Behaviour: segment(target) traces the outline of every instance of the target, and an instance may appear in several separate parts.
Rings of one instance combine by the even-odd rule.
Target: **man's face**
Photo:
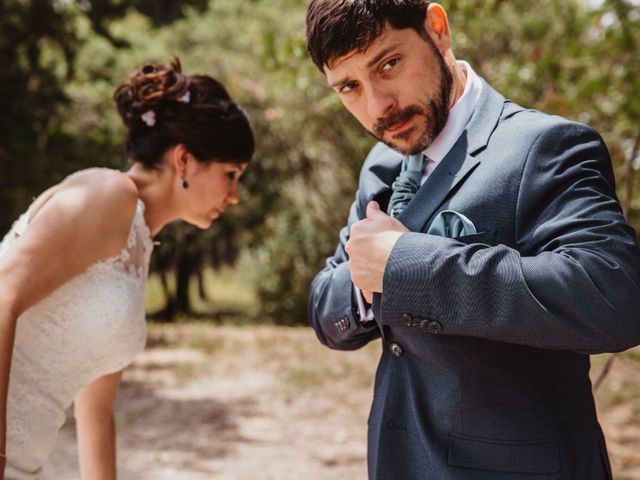
[[[371,134],[397,151],[407,154],[415,154],[427,148],[444,127],[448,117],[452,87],[452,76],[436,46],[426,34],[422,37],[412,29],[397,30],[387,26],[367,50],[361,53],[355,51],[334,60],[324,69],[329,85],[336,91],[344,105]]]

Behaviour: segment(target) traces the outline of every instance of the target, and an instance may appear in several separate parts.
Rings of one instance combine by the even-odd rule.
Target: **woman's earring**
[[[188,189],[189,185],[186,179],[183,178],[182,181],[182,185],[183,189]]]

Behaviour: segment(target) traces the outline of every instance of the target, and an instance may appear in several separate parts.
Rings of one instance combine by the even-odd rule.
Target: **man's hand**
[[[364,290],[360,290],[361,293],[363,298],[368,305],[370,306],[373,302],[373,293],[369,291]]]
[[[349,256],[349,266],[352,280],[355,285],[362,290],[365,295],[370,292],[382,292],[383,274],[392,249],[399,237],[408,230],[402,223],[381,211],[377,202],[372,201],[367,205],[366,218],[352,225],[350,232],[350,239],[344,247]]]

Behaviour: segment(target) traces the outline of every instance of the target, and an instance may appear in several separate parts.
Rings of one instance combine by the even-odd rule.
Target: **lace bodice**
[[[144,289],[152,246],[150,235],[144,220],[144,203],[138,200],[126,245],[118,255],[96,263],[23,313],[17,322],[7,407],[7,479],[35,479],[53,445],[57,432],[65,421],[65,409],[70,406],[78,391],[98,377],[123,369],[143,347],[146,339],[146,329],[144,305]],[[29,213],[29,209],[15,223],[0,245],[0,256],[10,250],[29,226]]]

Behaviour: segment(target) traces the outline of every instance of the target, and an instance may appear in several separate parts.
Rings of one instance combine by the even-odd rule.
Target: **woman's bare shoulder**
[[[116,170],[105,168],[92,168],[79,171],[69,176],[58,185],[59,189],[70,188],[85,188],[90,190],[99,199],[105,196],[117,201],[119,199],[137,199],[137,189],[132,179],[126,173]]]
[[[137,188],[129,176],[122,172],[115,170],[103,168],[93,168],[75,172],[62,181],[42,194],[34,203],[30,217],[34,219],[45,205],[51,202],[74,216],[86,213],[94,219],[101,218],[102,222],[113,220],[123,219],[125,223],[129,222],[134,213],[138,197]]]
[[[30,213],[30,223],[49,223],[53,229],[67,228],[91,236],[98,234],[106,251],[117,253],[127,239],[138,198],[137,188],[129,176],[122,172],[108,169],[89,169],[74,173],[57,185],[51,188],[35,201]]]
[[[12,311],[21,312],[74,276],[84,271],[97,261],[118,254],[126,244],[137,202],[137,188],[126,174],[106,171],[95,172],[83,171],[66,179],[40,196],[29,211],[29,225],[10,250],[0,258],[0,278],[6,297],[11,304]]]

